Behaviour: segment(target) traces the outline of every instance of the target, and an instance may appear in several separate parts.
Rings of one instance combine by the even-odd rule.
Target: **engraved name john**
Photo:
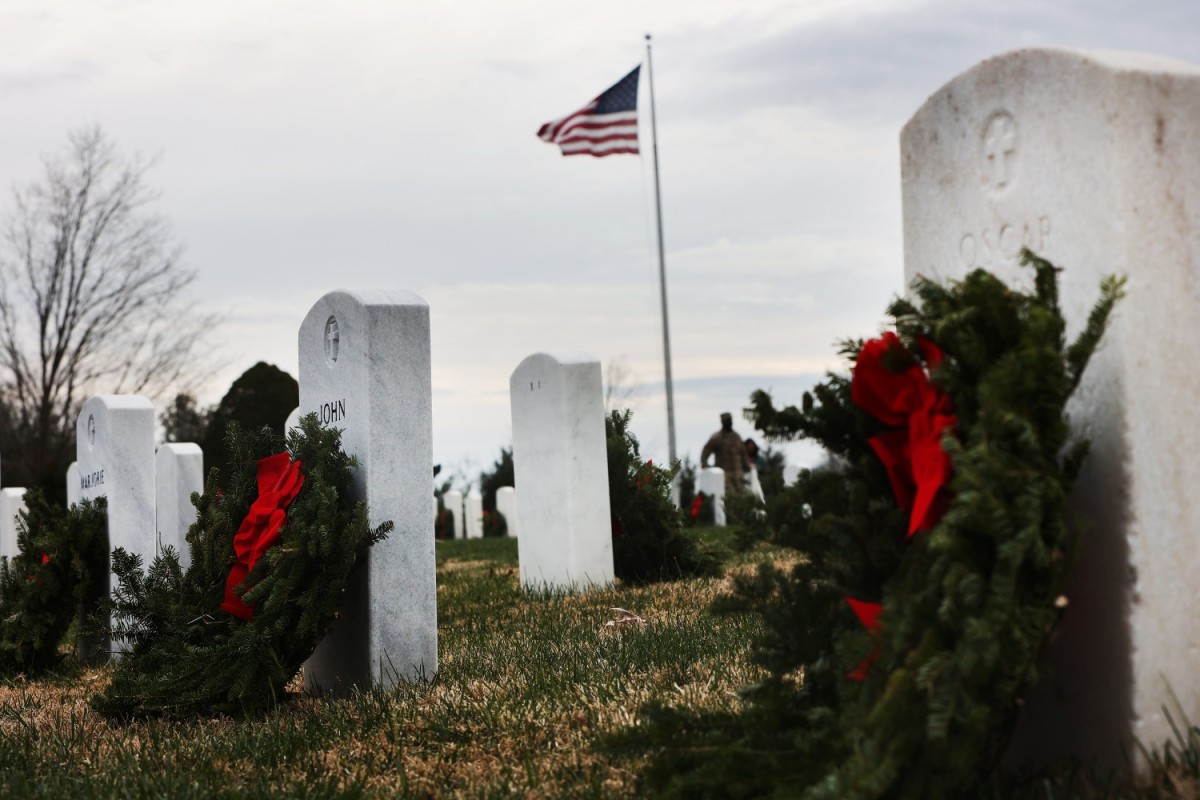
[[[345,419],[346,415],[346,403],[345,398],[324,403],[317,409],[317,412],[320,422],[325,425]]]

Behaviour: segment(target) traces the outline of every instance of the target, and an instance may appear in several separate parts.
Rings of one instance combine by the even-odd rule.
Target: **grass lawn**
[[[515,541],[504,539],[438,542],[437,549],[440,669],[434,681],[393,691],[368,691],[343,701],[295,695],[269,716],[245,720],[214,718],[188,722],[112,723],[90,711],[86,699],[108,680],[103,668],[37,679],[11,678],[0,685],[0,797],[327,797],[333,795],[373,797],[635,797],[637,763],[605,752],[602,737],[633,722],[639,708],[650,699],[697,708],[736,708],[738,689],[763,677],[747,658],[758,622],[750,618],[712,617],[706,609],[728,579],[699,579],[579,595],[523,594],[518,587]],[[643,616],[645,623],[609,626],[616,606]],[[733,558],[729,570],[744,569],[759,556]]]
[[[638,760],[605,750],[606,735],[633,724],[639,708],[650,700],[697,709],[730,710],[738,708],[738,689],[765,676],[749,662],[749,644],[759,626],[754,618],[709,616],[707,606],[726,587],[729,575],[764,558],[782,559],[781,552],[763,549],[731,557],[725,579],[698,579],[573,596],[519,591],[515,540],[487,539],[437,543],[441,670],[433,681],[392,691],[367,691],[345,700],[314,698],[295,692],[274,712],[261,718],[114,723],[90,711],[86,699],[109,679],[106,669],[73,670],[35,680],[18,677],[0,681],[0,798],[200,798],[451,797],[614,798],[638,796]],[[1008,793],[1010,798],[1179,798],[1200,796],[1200,729],[1184,722],[1172,749],[1156,748],[1140,787],[1082,772],[1036,778]],[[612,607],[627,608],[646,620],[634,625],[606,625],[619,617]],[[698,534],[720,542],[730,534],[709,529]]]

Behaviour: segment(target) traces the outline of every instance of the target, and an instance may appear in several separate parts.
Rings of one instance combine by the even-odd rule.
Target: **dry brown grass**
[[[109,672],[100,668],[38,681],[19,677],[0,683],[0,795],[168,796],[183,793],[201,797],[235,794],[310,797],[341,793],[383,797],[636,797],[639,760],[616,756],[604,747],[605,736],[637,724],[638,710],[651,701],[700,709],[727,710],[737,707],[736,689],[763,677],[747,656],[754,627],[748,620],[710,617],[706,608],[727,584],[725,579],[694,580],[579,595],[522,594],[513,560],[464,556],[444,558],[439,566],[440,668],[436,680],[391,691],[368,691],[344,700],[304,697],[294,681],[286,704],[259,719],[150,720],[128,723],[112,722],[91,711],[87,698],[104,687]],[[605,626],[617,616],[612,607],[628,608],[646,621],[635,625]]]
[[[458,556],[444,557],[439,568],[440,670],[435,681],[336,700],[303,696],[298,679],[290,688],[288,701],[271,714],[255,719],[206,718],[183,721],[112,722],[92,712],[87,699],[108,681],[108,670],[92,669],[34,680],[20,675],[0,682],[0,797],[333,797],[639,797],[638,777],[646,756],[618,756],[604,746],[608,735],[637,728],[640,709],[650,702],[697,711],[734,711],[739,707],[738,688],[760,681],[764,673],[748,658],[757,623],[740,617],[713,617],[706,609],[750,563],[734,566],[722,577],[566,596],[520,593],[511,551],[501,557],[478,558],[462,547]],[[1200,730],[1183,721],[1185,736],[1173,749],[1156,751],[1148,775],[1137,789],[1086,773],[1043,778],[1005,797],[1156,798],[1196,797],[1200,778]],[[646,620],[632,625],[607,626],[617,606]],[[773,552],[776,566],[787,568],[794,560]]]
[[[385,793],[407,791],[417,795],[471,797],[492,791],[517,791],[524,797],[565,797],[577,793],[584,778],[588,791],[614,797],[636,797],[638,761],[614,761],[598,743],[608,734],[637,723],[638,710],[652,700],[696,709],[731,710],[737,705],[736,689],[763,677],[748,661],[748,637],[735,649],[713,649],[688,662],[647,663],[631,669],[607,662],[602,656],[685,629],[705,629],[718,637],[729,621],[710,617],[705,610],[724,585],[724,580],[695,580],[624,592],[620,590],[513,603],[489,618],[507,653],[530,653],[546,645],[545,630],[539,626],[538,614],[555,616],[555,628],[570,638],[559,645],[598,659],[586,682],[555,681],[538,670],[528,671],[519,658],[505,661],[498,673],[479,668],[478,659],[496,645],[459,633],[478,621],[451,619],[444,629],[442,674],[432,687],[389,709],[395,712],[370,738],[347,743],[326,754],[329,768],[348,771],[372,752],[377,760],[398,760],[401,769],[373,771],[365,782],[369,789]],[[515,570],[497,570],[489,564],[450,561],[442,569],[468,583],[488,578],[507,581],[510,593],[517,595]],[[637,627],[606,627],[618,603],[647,620]],[[449,716],[456,722],[431,737],[430,731]],[[443,583],[443,591],[452,604],[457,585]],[[399,749],[396,742],[420,742],[424,745]],[[544,680],[552,684],[541,691],[533,684]]]

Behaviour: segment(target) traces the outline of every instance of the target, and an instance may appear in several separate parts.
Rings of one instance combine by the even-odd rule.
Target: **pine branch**
[[[1125,296],[1126,276],[1109,275],[1103,279],[1100,286],[1101,296],[1090,312],[1085,329],[1067,350],[1066,359],[1071,392],[1077,386],[1089,361],[1099,344],[1117,302]]]

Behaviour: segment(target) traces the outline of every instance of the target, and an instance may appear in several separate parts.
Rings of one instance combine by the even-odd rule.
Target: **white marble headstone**
[[[120,548],[141,558],[143,567],[148,567],[158,552],[155,513],[155,415],[153,405],[145,397],[134,395],[97,395],[85,401],[77,419],[76,440],[78,479],[78,501],[107,498],[108,551]],[[114,640],[115,650],[125,650],[126,642]],[[115,587],[115,575],[110,572],[108,590]]]
[[[1087,519],[1079,561],[1067,591],[1069,605],[1052,649],[1055,675],[1026,705],[1015,756],[1051,759],[1070,753],[1120,767],[1122,746],[1159,746],[1172,736],[1162,710],[1176,694],[1188,719],[1200,720],[1200,619],[1189,602],[1200,565],[1200,428],[1194,408],[1200,389],[1200,349],[1194,333],[1200,300],[1200,66],[1151,55],[1097,51],[1022,50],[982,62],[940,88],[914,115],[901,134],[906,277],[958,278],[974,267],[988,268],[1013,285],[1032,286],[1032,271],[1017,268],[1019,247],[1027,246],[1061,267],[1060,301],[1072,340],[1084,326],[1102,275],[1128,275],[1127,291],[1068,411],[1078,432],[1091,439],[1091,451],[1072,499],[1074,510]]]
[[[442,497],[444,508],[453,515],[453,527],[452,538],[457,539],[464,538],[464,515],[463,496],[460,491],[451,489],[445,492]]]
[[[716,467],[703,467],[698,473],[696,489],[711,496],[713,500],[714,525],[721,527],[726,526],[726,518],[724,498],[725,494],[725,474],[722,468]]]
[[[81,495],[81,482],[79,472],[78,462],[72,462],[68,467],[66,474],[66,484],[67,506],[69,508],[79,502]]]
[[[18,515],[27,509],[24,498],[25,488],[8,487],[0,490],[0,556],[6,557],[11,560],[19,554],[18,537]]]
[[[796,465],[786,465],[783,470],[783,477],[784,485],[789,487],[794,485],[798,479],[800,474],[801,468]]]
[[[517,538],[519,533],[519,523],[516,491],[514,487],[498,487],[496,494],[496,510],[505,517],[506,525],[506,535],[511,538]]]
[[[482,538],[482,497],[477,490],[471,489],[465,499],[465,536],[469,539]]]
[[[352,687],[393,686],[400,681],[434,676],[438,664],[434,532],[430,509],[430,479],[432,462],[431,372],[428,305],[420,298],[407,292],[339,291],[324,295],[307,314],[299,330],[300,414],[315,412],[323,425],[341,428],[343,447],[360,461],[354,484],[355,499],[366,499],[372,525],[391,519],[396,526],[387,539],[371,548],[365,564],[349,588],[341,616],[303,669],[306,689],[344,693]]]
[[[80,501],[107,497],[109,549],[123,548],[128,552],[140,556],[147,567],[156,555],[155,492],[155,409],[148,399],[135,395],[97,395],[86,401],[78,417],[76,429],[77,461]],[[110,590],[114,576],[110,575]]]
[[[160,553],[163,546],[170,545],[177,551],[181,565],[185,570],[190,564],[190,549],[186,541],[187,531],[195,521],[197,512],[191,501],[192,492],[201,493],[204,487],[203,453],[198,445],[193,443],[165,443],[160,445],[156,454],[156,515]]]
[[[522,488],[518,515],[520,575],[523,587],[585,589],[612,584],[614,573],[601,370],[599,360],[586,355],[559,356],[541,353],[526,357],[510,376],[515,483]]]

